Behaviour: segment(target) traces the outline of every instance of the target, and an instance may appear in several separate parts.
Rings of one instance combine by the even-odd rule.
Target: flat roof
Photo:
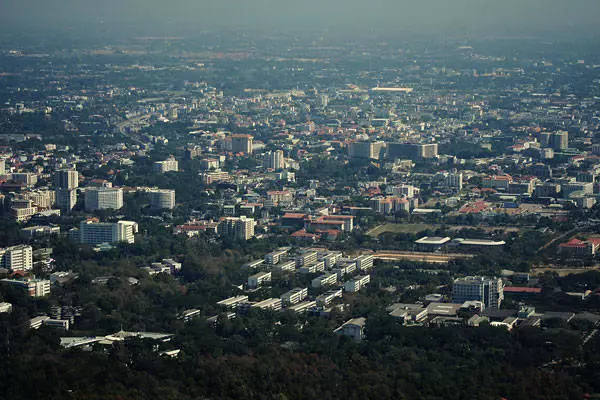
[[[452,240],[448,237],[431,237],[425,236],[415,241],[415,243],[421,244],[434,245],[441,245],[446,243]]]

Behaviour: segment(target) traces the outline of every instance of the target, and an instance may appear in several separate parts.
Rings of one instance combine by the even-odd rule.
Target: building
[[[213,183],[222,182],[229,182],[233,180],[229,172],[216,170],[218,171],[212,171],[199,174],[203,184],[205,185],[209,185]]]
[[[334,330],[334,333],[350,337],[356,341],[362,341],[365,337],[364,330],[366,323],[366,318],[361,317],[359,318],[354,318],[347,321],[341,326]]]
[[[255,309],[270,310],[278,311],[282,309],[282,300],[279,298],[270,298],[258,302],[251,305],[251,308]]]
[[[31,246],[27,245],[19,245],[0,249],[0,267],[8,269],[12,271],[27,271],[33,269],[33,251]]]
[[[380,159],[384,149],[385,149],[385,143],[381,141],[374,142],[353,142],[349,143],[348,148],[349,159],[374,159],[376,160]]]
[[[226,237],[242,240],[248,240],[255,236],[254,231],[256,223],[253,218],[247,218],[245,215],[240,217],[227,217],[222,219],[219,224],[218,229],[219,234]]]
[[[80,222],[80,227],[78,233],[80,243],[94,246],[105,243],[113,243],[124,242],[130,244],[134,244],[134,236],[138,231],[138,225],[136,222],[128,221],[119,221],[115,223],[108,223],[110,222],[101,223],[96,220],[88,220]]]
[[[77,170],[64,170],[59,170],[55,172],[53,182],[54,180],[54,186],[59,189],[65,189],[69,190],[76,189],[79,185],[79,178]]]
[[[154,189],[149,191],[150,205],[155,208],[162,209],[173,209],[175,206],[175,191],[170,189]]]
[[[257,288],[263,285],[263,284],[271,282],[272,275],[271,272],[259,272],[259,273],[252,275],[248,277],[247,284],[249,288]]]
[[[248,134],[234,134],[231,136],[232,144],[232,153],[243,153],[248,155],[252,154],[253,150],[253,136]]]
[[[24,280],[2,279],[0,283],[9,285],[17,287],[25,290],[28,296],[33,297],[43,297],[49,295],[50,293],[51,282],[49,280],[33,279]]]
[[[503,284],[501,278],[490,278],[475,276],[455,279],[452,290],[452,299],[453,303],[458,303],[462,304],[467,301],[472,301],[474,300],[483,302],[486,308],[498,309],[504,297],[503,292]]]
[[[299,268],[312,265],[316,263],[318,258],[318,253],[315,251],[305,251],[296,255],[295,260],[297,269],[298,268]]]
[[[562,151],[568,149],[569,142],[568,133],[569,132],[563,131],[557,131],[559,132],[552,133],[550,140],[550,144],[552,148],[556,151]]]
[[[373,268],[373,263],[374,259],[373,255],[367,254],[360,256],[356,258],[356,265],[357,269],[361,271],[365,271],[369,270]]]
[[[56,204],[60,209],[62,211],[66,212],[70,212],[75,206],[77,202],[77,192],[75,189],[57,188],[55,191],[55,196]]]
[[[4,158],[0,158],[0,176],[6,175],[6,159]]]
[[[11,206],[9,212],[9,216],[17,222],[26,222],[34,215],[38,212],[38,208],[33,205],[33,201],[28,199],[15,199],[11,201]]]
[[[217,305],[230,309],[232,309],[236,308],[238,304],[244,303],[248,301],[248,296],[244,295],[239,295],[241,296],[236,296],[225,299],[218,302],[217,301]]]
[[[419,161],[436,158],[438,157],[438,147],[437,143],[429,144],[401,143],[388,143],[388,158],[395,159],[409,159],[415,161]]]
[[[282,258],[286,256],[288,252],[287,248],[283,249],[280,249],[267,254],[264,257],[265,262],[271,265],[274,265],[279,263],[282,259]]]
[[[123,190],[120,188],[87,188],[84,195],[85,209],[88,212],[92,212],[96,210],[110,209],[117,210],[123,208]]]
[[[338,275],[334,273],[328,273],[330,274],[325,274],[313,279],[311,282],[311,286],[314,288],[318,288],[331,285],[337,283],[338,277]]]
[[[347,292],[356,292],[360,291],[362,287],[366,286],[370,281],[370,275],[367,275],[363,276],[359,276],[346,282],[344,286],[344,290]]]
[[[37,174],[31,173],[15,173],[11,174],[11,180],[17,183],[21,183],[28,187],[30,187],[35,186],[38,180],[38,178]]]
[[[283,294],[281,297],[282,302],[287,305],[291,305],[299,303],[303,300],[308,296],[308,288],[295,288]]]
[[[322,306],[327,306],[337,298],[342,298],[343,296],[343,290],[341,289],[332,289],[317,297],[316,300],[317,305]]]
[[[167,159],[167,160],[154,162],[153,166],[154,170],[154,171],[162,173],[171,172],[171,171],[176,172],[178,171],[178,161],[173,157],[171,157]]]
[[[264,159],[264,167],[268,169],[276,170],[281,170],[285,168],[285,164],[284,153],[282,150],[274,150],[276,151],[266,152]]]

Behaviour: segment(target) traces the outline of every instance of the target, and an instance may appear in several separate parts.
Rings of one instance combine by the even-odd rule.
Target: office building
[[[255,220],[252,218],[248,218],[244,216],[239,217],[227,217],[222,219],[219,224],[218,229],[218,233],[223,236],[241,240],[248,240],[254,236],[254,228],[256,224]]]
[[[385,143],[381,141],[374,142],[353,142],[349,143],[348,148],[348,154],[350,159],[373,159],[377,160],[380,159],[385,148]]]
[[[15,173],[11,174],[11,180],[17,183],[19,183],[23,184],[28,187],[32,187],[33,186],[37,183],[38,179],[38,178],[37,174],[29,173]]]
[[[154,171],[162,173],[171,172],[177,172],[178,170],[178,161],[173,157],[171,157],[166,160],[154,162],[153,167]]]
[[[94,246],[105,243],[114,243],[123,242],[131,244],[134,243],[134,234],[138,232],[138,226],[136,222],[128,221],[119,221],[115,223],[102,223],[92,220],[88,220],[80,222],[80,227],[78,233],[80,243]]]
[[[13,271],[25,271],[33,269],[33,251],[31,246],[27,245],[19,245],[0,249],[0,268],[4,268]]]
[[[117,210],[123,207],[123,192],[121,188],[87,188],[84,195],[85,205],[85,210],[88,212],[92,212],[96,210],[111,209]]]
[[[438,147],[437,143],[429,144],[401,143],[390,143],[388,146],[388,158],[393,159],[409,159],[415,161],[437,158],[438,154]]]
[[[568,132],[564,131],[560,131],[553,133],[551,137],[551,147],[556,151],[562,151],[567,149],[568,147],[569,141],[568,136]]]
[[[68,170],[59,170],[55,172],[54,177],[54,187],[62,189],[67,189],[69,190],[78,188],[79,180],[78,171],[74,170]]]
[[[495,309],[499,308],[504,297],[503,292],[503,284],[501,278],[491,278],[475,276],[456,279],[454,282],[452,290],[452,302],[461,304],[467,301],[480,301],[484,304],[486,308],[490,308]]]
[[[66,212],[70,212],[75,206],[77,202],[77,191],[73,189],[59,188],[55,190],[55,194],[56,204],[60,210]]]
[[[268,169],[276,170],[281,170],[285,168],[285,163],[284,152],[281,150],[274,150],[276,151],[266,152],[264,159],[264,167]]]
[[[170,189],[154,189],[149,191],[150,204],[153,208],[164,209],[173,209],[175,206],[175,191]]]
[[[253,136],[248,134],[235,134],[231,136],[232,144],[232,153],[243,153],[247,155],[252,154],[253,150]]]

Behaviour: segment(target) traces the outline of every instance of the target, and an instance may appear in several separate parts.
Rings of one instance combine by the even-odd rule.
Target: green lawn
[[[432,229],[436,229],[440,226],[436,225],[424,224],[402,224],[388,223],[374,228],[367,232],[367,235],[377,237],[384,233],[409,233],[414,234],[425,230]]]

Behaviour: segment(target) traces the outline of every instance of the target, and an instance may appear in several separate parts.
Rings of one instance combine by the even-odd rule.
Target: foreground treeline
[[[4,399],[307,399],[311,398],[388,399],[582,399],[588,393],[600,392],[600,341],[594,338],[581,348],[581,335],[561,330],[523,330],[512,333],[496,328],[446,328],[402,327],[386,315],[374,316],[367,326],[368,342],[358,343],[333,335],[322,320],[293,321],[284,319],[283,324],[274,324],[281,317],[267,313],[219,322],[215,329],[201,322],[188,326],[177,335],[171,344],[183,349],[177,359],[160,357],[151,343],[136,339],[101,351],[60,350],[56,333],[45,329],[27,332],[9,329],[10,341],[3,335],[0,383],[0,397]]]

